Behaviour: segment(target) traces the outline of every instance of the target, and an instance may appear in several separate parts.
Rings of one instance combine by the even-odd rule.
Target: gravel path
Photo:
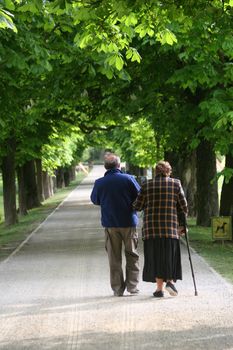
[[[102,175],[104,171],[103,167],[97,166],[76,190],[71,193],[67,198],[28,239],[6,260],[0,264],[0,349],[18,350],[25,349],[31,350],[50,349],[59,350],[74,349],[89,350],[158,349],[205,349],[216,350],[233,349],[233,287],[208,266],[196,253],[192,255],[199,295],[195,297],[186,249],[182,246],[183,274],[183,281],[177,283],[179,297],[172,297],[166,294],[164,299],[156,299],[152,297],[154,284],[140,282],[140,294],[136,296],[113,297],[109,284],[109,274],[107,257],[104,248],[104,234],[100,225],[98,208],[90,204],[89,197],[94,179]],[[141,267],[143,263],[143,256],[141,252]],[[140,242],[140,250],[142,253],[142,242]]]

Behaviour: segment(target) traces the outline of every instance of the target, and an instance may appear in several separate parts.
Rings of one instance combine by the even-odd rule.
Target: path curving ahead
[[[199,296],[194,296],[194,292],[186,248],[182,247],[183,273],[183,281],[177,283],[179,297],[171,297],[166,293],[164,299],[153,299],[154,284],[140,282],[140,295],[136,296],[113,297],[109,284],[109,274],[107,256],[104,249],[104,234],[100,224],[98,208],[92,205],[89,200],[90,193],[94,180],[105,172],[103,166],[96,166],[86,179],[67,198],[30,237],[21,247],[6,260],[0,264],[0,349],[15,350],[39,350],[43,349],[66,350],[70,349],[93,350],[154,349],[177,350],[189,349],[233,350],[233,287],[224,280],[216,273],[196,254],[192,254]],[[142,243],[140,241],[141,267],[143,262]]]

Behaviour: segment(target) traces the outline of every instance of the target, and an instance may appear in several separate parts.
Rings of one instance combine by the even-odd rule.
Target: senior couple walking
[[[180,246],[179,237],[184,233],[187,211],[187,202],[180,181],[170,177],[172,169],[168,162],[160,161],[156,166],[154,179],[146,181],[141,187],[132,175],[124,174],[120,169],[120,160],[117,155],[110,153],[105,156],[104,164],[106,171],[103,177],[96,180],[91,194],[91,202],[101,207],[101,222],[105,230],[105,246],[108,256],[110,271],[110,282],[114,296],[122,296],[126,290],[132,295],[138,294],[139,272],[138,235],[137,228],[138,220],[137,211],[143,211],[143,219],[142,236],[144,248],[144,264],[142,277],[145,282],[156,283],[156,290],[152,293],[155,298],[164,298],[164,286],[170,295],[177,296],[178,292],[175,285],[176,280],[182,280],[182,272]],[[124,244],[126,264],[124,275],[122,267],[122,244]]]

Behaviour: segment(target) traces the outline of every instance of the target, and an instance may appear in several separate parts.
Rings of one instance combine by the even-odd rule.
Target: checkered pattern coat
[[[157,175],[154,179],[150,180],[143,184],[140,192],[136,200],[133,205],[135,209],[139,211],[143,210],[144,212],[142,235],[143,239],[147,239],[151,238],[160,237],[179,239],[178,230],[178,217],[186,216],[188,210],[187,203],[181,184],[179,180],[161,175]]]

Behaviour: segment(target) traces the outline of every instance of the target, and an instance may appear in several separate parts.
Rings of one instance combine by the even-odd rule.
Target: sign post
[[[212,217],[212,236],[213,240],[232,240],[232,220],[231,216],[223,216],[221,217]]]

